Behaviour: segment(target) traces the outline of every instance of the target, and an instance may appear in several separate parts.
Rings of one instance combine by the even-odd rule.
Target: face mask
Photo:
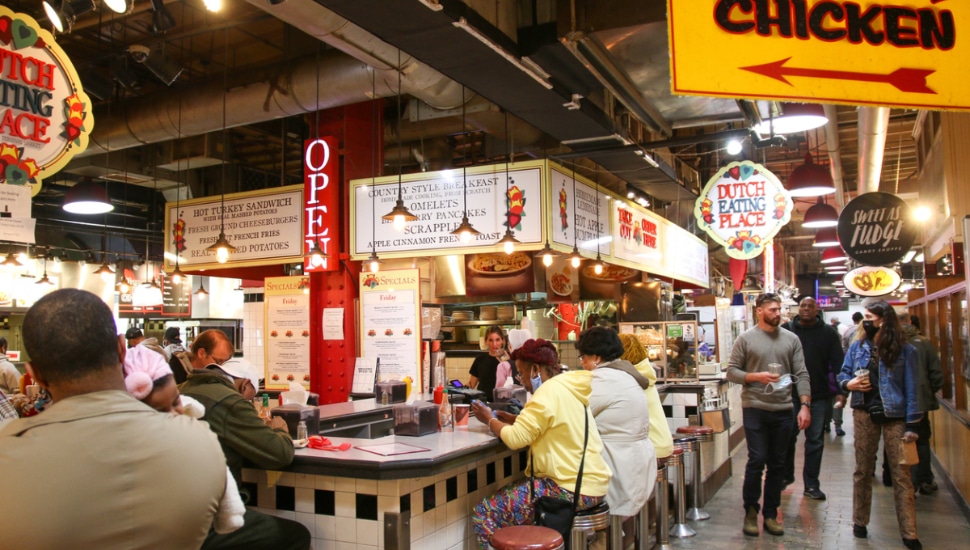
[[[537,370],[536,376],[531,378],[530,381],[532,386],[533,394],[538,390],[542,383],[542,381],[538,371]]]
[[[869,320],[865,320],[863,323],[863,328],[865,332],[868,339],[873,340],[879,329],[879,327],[874,326],[874,321]]]

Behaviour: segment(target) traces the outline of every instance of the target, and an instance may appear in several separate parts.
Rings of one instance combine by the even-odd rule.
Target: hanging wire
[[[377,115],[376,78],[376,69],[372,69],[372,97],[371,122],[372,174],[372,182],[370,191],[371,195],[372,209],[372,231],[371,254],[368,259],[370,272],[377,272],[382,262],[378,256],[376,250],[376,188],[377,154],[379,125]]]
[[[402,76],[403,68],[401,60],[401,51],[399,47],[398,52],[398,64],[397,68],[398,80],[397,107],[398,110],[396,126],[397,130],[398,159],[398,197],[395,205],[389,213],[381,218],[392,222],[392,227],[398,231],[403,231],[406,221],[417,221],[417,216],[410,212],[404,204],[403,197],[403,164],[401,128],[401,121],[403,113],[401,101],[402,97]]]

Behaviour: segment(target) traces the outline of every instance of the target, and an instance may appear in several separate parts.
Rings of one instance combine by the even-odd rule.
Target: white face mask
[[[789,374],[785,374],[780,377],[778,381],[772,382],[765,386],[764,391],[765,394],[771,394],[777,391],[783,390],[789,386],[791,386],[793,382],[792,378]]]

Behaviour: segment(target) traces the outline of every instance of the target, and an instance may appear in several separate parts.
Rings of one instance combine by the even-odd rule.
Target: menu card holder
[[[349,394],[350,400],[356,400],[372,398],[376,396],[375,390],[378,377],[380,358],[357,357],[356,359],[351,393]]]

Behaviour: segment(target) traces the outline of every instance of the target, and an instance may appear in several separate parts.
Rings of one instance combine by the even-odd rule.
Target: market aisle
[[[699,534],[691,539],[671,539],[673,548],[721,549],[761,549],[774,548],[797,549],[876,549],[885,550],[903,548],[896,521],[891,489],[881,484],[881,457],[877,469],[878,479],[874,477],[872,513],[868,539],[855,539],[852,534],[852,491],[851,480],[854,467],[853,434],[851,423],[851,411],[846,411],[845,438],[827,434],[821,474],[821,489],[828,497],[826,501],[815,501],[801,495],[804,488],[800,478],[801,474],[804,439],[800,438],[796,469],[797,481],[783,492],[781,510],[784,516],[785,536],[779,537],[763,534],[757,538],[743,536],[741,529],[743,514],[741,499],[741,488],[747,453],[743,445],[733,458],[732,469],[733,475],[706,507],[713,519],[702,522],[690,522]],[[970,525],[958,509],[953,496],[940,484],[941,490],[929,496],[918,495],[916,501],[920,539],[926,549],[949,550],[968,547]]]

